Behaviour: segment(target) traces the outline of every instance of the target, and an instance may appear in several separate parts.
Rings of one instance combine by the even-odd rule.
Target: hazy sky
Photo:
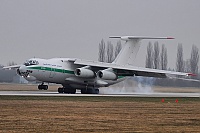
[[[109,40],[108,36],[118,35],[116,36],[126,35],[149,36],[171,36],[176,38],[175,40],[159,41],[160,46],[164,43],[168,49],[168,66],[175,67],[177,47],[178,43],[182,43],[184,51],[184,59],[188,59],[190,56],[191,48],[194,43],[200,49],[200,0],[97,0],[17,0],[0,0],[0,63],[6,66],[9,61],[13,61],[17,63],[23,63],[26,59],[34,57],[46,58],[59,57],[73,57],[92,60],[98,60],[98,45],[102,38],[107,42]],[[145,64],[146,48],[149,40],[144,40],[142,44],[135,63],[139,66],[144,66]],[[117,43],[113,39],[112,43]],[[152,40],[153,44],[156,41]]]

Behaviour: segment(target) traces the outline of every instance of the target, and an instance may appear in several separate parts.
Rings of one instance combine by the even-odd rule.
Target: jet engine
[[[113,70],[109,68],[110,69],[101,70],[97,72],[97,76],[101,79],[106,80],[116,80],[117,79],[117,75],[113,72]]]
[[[78,68],[74,71],[76,72],[74,72],[77,77],[88,78],[94,78],[95,77],[95,73],[90,69],[90,66],[85,66],[87,67]]]

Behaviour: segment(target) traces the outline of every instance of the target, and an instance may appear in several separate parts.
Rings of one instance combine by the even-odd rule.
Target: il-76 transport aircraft
[[[170,71],[142,68],[133,66],[134,60],[139,49],[140,45],[140,41],[143,39],[174,39],[167,37],[150,37],[128,36],[113,36],[109,38],[117,38],[122,40],[126,42],[115,60],[111,63],[98,62],[72,58],[58,58],[48,59],[32,58],[27,61],[22,65],[12,66],[3,68],[17,68],[17,73],[22,76],[29,81],[41,81],[41,85],[38,85],[38,89],[43,89],[47,90],[49,85],[44,85],[44,83],[53,83],[60,84],[64,87],[58,88],[58,93],[76,93],[76,89],[80,89],[82,94],[99,94],[99,89],[97,88],[103,87],[107,87],[122,81],[126,79],[127,76],[140,76],[151,77],[166,78],[170,75],[187,76],[191,76],[194,74],[188,73],[176,72]]]

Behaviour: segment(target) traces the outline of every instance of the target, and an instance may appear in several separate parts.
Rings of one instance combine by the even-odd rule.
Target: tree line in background
[[[167,49],[163,43],[161,50],[161,51],[160,53],[159,43],[157,42],[154,43],[154,48],[151,42],[150,41],[147,47],[146,63],[146,65],[145,63],[146,68],[150,68],[157,69],[167,70],[168,59],[167,56]]]
[[[199,50],[196,45],[193,45],[191,50],[190,59],[183,60],[183,47],[181,43],[177,46],[176,68],[175,69],[168,68],[168,56],[167,49],[163,43],[161,46],[161,50],[159,44],[156,40],[153,45],[151,42],[148,43],[147,50],[145,65],[146,68],[148,68],[166,70],[181,72],[190,72],[194,74],[198,74],[199,53]],[[103,38],[99,44],[99,56],[98,60],[101,62],[106,62],[110,63],[114,61],[114,60],[117,56],[122,48],[121,41],[118,41],[116,46],[114,47],[112,43],[108,41],[106,46],[104,39],[103,41]],[[155,85],[168,86],[199,86],[199,83],[192,82],[176,79],[157,79],[153,81]],[[194,78],[199,78],[199,75]]]
[[[146,62],[145,66],[148,68],[149,68],[174,71],[174,69],[167,68],[168,61],[167,50],[167,49],[164,44],[162,44],[161,51],[160,53],[160,51],[158,42],[154,42],[154,47],[150,41],[147,47],[147,48]],[[190,72],[194,74],[197,74],[197,76],[190,78],[198,79],[200,78],[198,72],[199,54],[199,48],[198,50],[197,46],[193,45],[192,48],[190,56],[190,59],[188,59],[184,60],[183,55],[183,48],[182,44],[178,44],[177,49],[176,66],[175,70],[178,72]],[[156,79],[154,83],[155,85],[166,86],[172,86],[191,87],[195,87],[195,86],[199,87],[199,83],[197,82],[191,82],[183,80],[177,79]]]
[[[105,62],[110,63],[114,61],[114,60],[117,56],[122,48],[121,41],[118,41],[116,46],[114,47],[112,43],[109,41],[108,41],[106,46],[104,39],[103,41],[103,38],[99,44],[99,56],[98,61],[103,62]]]
[[[168,67],[167,69],[168,60],[167,53],[167,49],[164,44],[162,44],[161,53],[160,51],[158,42],[155,42],[154,45],[154,47],[150,41],[147,47],[146,63],[146,67],[149,68],[165,70],[169,69]],[[198,70],[199,56],[199,49],[194,44],[192,47],[190,59],[183,60],[183,48],[182,44],[178,44],[177,51],[176,67],[176,71],[179,72],[190,72],[194,74],[198,74]]]

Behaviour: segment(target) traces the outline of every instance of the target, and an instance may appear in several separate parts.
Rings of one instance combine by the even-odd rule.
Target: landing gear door
[[[55,68],[51,68],[51,69],[50,73],[49,78],[53,78],[55,75]]]

